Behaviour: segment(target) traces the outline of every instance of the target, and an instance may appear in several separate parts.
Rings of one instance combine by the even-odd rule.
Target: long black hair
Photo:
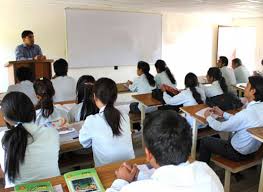
[[[20,171],[20,165],[24,163],[26,150],[28,144],[28,140],[30,137],[33,139],[32,135],[27,131],[23,125],[23,123],[29,123],[35,121],[36,117],[34,106],[29,97],[23,93],[19,92],[11,92],[6,95],[3,99],[1,103],[1,108],[3,115],[5,119],[14,123],[14,126],[6,122],[8,129],[5,133],[2,139],[2,146],[5,151],[5,169],[4,171],[10,181],[14,182],[19,175]]]
[[[160,73],[164,71],[165,71],[168,77],[172,84],[176,84],[176,81],[173,75],[170,70],[167,66],[165,62],[166,61],[161,60],[157,60],[155,64],[156,69],[157,71],[157,68]]]
[[[94,102],[93,95],[93,89],[95,81],[94,77],[89,75],[84,75],[80,77],[77,83],[76,91],[77,99],[77,103],[83,103],[82,106],[80,114],[80,120],[85,120],[88,115],[94,114],[98,113],[99,110],[98,109]]]
[[[188,73],[185,77],[185,85],[187,89],[188,87],[191,91],[194,98],[198,104],[203,104],[203,102],[201,98],[201,95],[197,92],[196,88],[199,84],[197,76],[193,73]]]
[[[106,106],[104,110],[104,115],[107,122],[110,126],[112,130],[113,134],[113,136],[120,136],[122,131],[121,126],[121,120],[122,116],[119,110],[114,107],[114,104],[117,98],[117,88],[116,84],[112,79],[106,78],[101,78],[95,82],[94,91],[95,97],[99,99]]]
[[[137,67],[137,68],[142,70],[145,75],[147,79],[149,84],[150,84],[150,86],[154,87],[155,85],[155,83],[154,76],[150,74],[150,66],[147,62],[141,61],[139,61]]]
[[[219,81],[220,86],[224,93],[227,93],[228,92],[228,88],[224,77],[223,77],[221,72],[219,68],[215,67],[210,67],[207,73],[207,75],[211,78],[213,78],[213,81]]]
[[[53,101],[53,96],[55,95],[55,91],[52,83],[49,79],[45,78],[40,78],[35,81],[33,85],[36,95],[41,97],[36,106],[36,109],[41,109],[43,118],[44,117],[47,118],[52,114],[54,110]]]
[[[261,76],[251,76],[247,79],[249,79],[249,83],[251,84],[251,88],[256,90],[256,91],[254,95],[255,97],[255,101],[259,101],[263,102],[263,77]]]

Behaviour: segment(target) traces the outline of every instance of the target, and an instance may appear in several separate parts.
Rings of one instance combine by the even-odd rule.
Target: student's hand
[[[209,110],[206,110],[204,114],[206,120],[207,117],[212,115],[213,114],[213,110],[211,109],[207,109]]]
[[[212,109],[214,114],[220,116],[218,117],[223,117],[224,111],[222,111],[219,107],[215,106],[217,107],[213,107],[213,109]]]
[[[160,90],[161,88],[162,92],[166,92],[166,89],[164,85],[161,85]]]
[[[130,183],[130,182],[134,181],[135,178],[139,171],[136,165],[130,166],[131,167],[126,166],[123,164],[115,173],[117,178],[120,179],[124,180]]]
[[[133,82],[129,80],[127,81],[127,85],[129,85],[133,84]]]

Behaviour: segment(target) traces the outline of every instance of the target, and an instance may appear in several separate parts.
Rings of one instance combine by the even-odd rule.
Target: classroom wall
[[[24,3],[19,3],[16,1],[10,0],[1,3],[0,21],[1,25],[0,36],[0,92],[6,91],[8,85],[7,70],[3,67],[7,61],[15,59],[14,54],[15,46],[21,43],[20,32],[25,29],[30,29],[35,32],[36,43],[41,45],[44,53],[49,58],[56,59],[61,57],[66,58],[66,45],[65,16],[64,9],[68,5],[56,4],[43,4],[35,5]],[[199,75],[204,75],[208,67],[214,64],[216,59],[217,25],[230,24],[233,18],[211,15],[196,15],[168,13],[163,13],[163,57],[175,75],[180,87],[183,87],[183,80],[186,73],[190,71],[196,72]],[[126,67],[119,67],[119,71],[112,68],[104,68],[70,69],[68,74],[77,79],[84,74],[89,74],[93,75],[97,78],[103,76],[111,77],[118,82],[122,82],[136,77],[136,71],[135,67],[128,66]],[[152,66],[152,72],[155,73],[155,70]]]
[[[263,58],[263,17],[261,18],[247,18],[237,19],[233,19],[233,25],[245,27],[256,27],[256,51],[255,53],[256,69],[261,71],[262,69],[261,61]]]

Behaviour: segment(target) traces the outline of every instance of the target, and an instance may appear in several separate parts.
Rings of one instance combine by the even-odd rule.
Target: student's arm
[[[158,88],[160,88],[161,84],[161,80],[159,76],[157,74],[154,79],[155,79],[157,89]]]
[[[112,183],[111,187],[106,190],[106,192],[117,192],[121,191],[121,189],[125,186],[129,184],[130,183],[126,181],[121,179],[117,179]]]
[[[80,128],[79,136],[79,140],[81,144],[84,148],[88,148],[91,147],[92,143],[92,123],[93,125],[92,119],[93,117],[92,116],[88,116],[85,121],[81,129]]]
[[[139,91],[138,90],[138,79],[135,79],[133,83],[130,85],[128,86],[130,87],[128,87],[130,91],[135,92]]]
[[[186,94],[184,94],[184,92],[179,93],[179,94],[172,97],[165,92],[163,94],[163,98],[166,104],[173,105],[180,105],[184,103],[186,99]]]

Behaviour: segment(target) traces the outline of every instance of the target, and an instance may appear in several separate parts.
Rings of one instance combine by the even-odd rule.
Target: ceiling
[[[78,8],[87,7],[95,7],[115,9],[124,9],[145,11],[154,12],[166,12],[189,13],[208,13],[229,14],[235,17],[258,17],[263,16],[263,0],[16,0],[17,2],[25,4],[40,4],[59,5],[63,5],[67,7],[80,7]]]

